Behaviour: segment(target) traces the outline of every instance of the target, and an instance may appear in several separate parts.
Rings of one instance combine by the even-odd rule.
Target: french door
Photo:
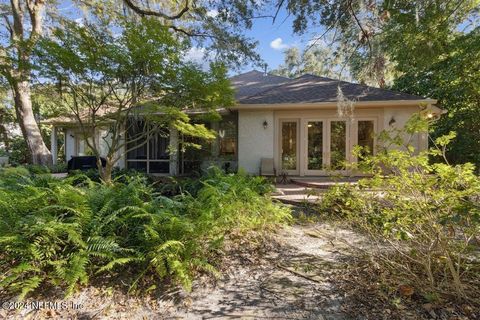
[[[347,163],[359,161],[351,154],[354,146],[358,145],[362,147],[362,154],[375,153],[375,146],[376,118],[361,118],[353,121],[337,118],[305,118],[301,119],[280,119],[279,142],[279,149],[280,170],[291,175],[312,175],[347,174]]]
[[[305,121],[304,129],[306,140],[304,151],[305,155],[304,166],[304,171],[306,175],[322,175],[332,171],[339,172],[346,170],[345,165],[348,159],[349,152],[348,147],[349,128],[345,120],[327,119],[311,119]]]
[[[299,140],[299,121],[296,119],[292,120],[280,120],[280,158],[281,170],[291,175],[299,175],[299,151],[300,147]]]

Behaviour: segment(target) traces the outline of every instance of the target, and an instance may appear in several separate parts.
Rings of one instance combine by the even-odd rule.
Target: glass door
[[[306,165],[305,167],[307,176],[308,175],[322,174],[324,170],[325,166],[325,142],[326,138],[325,133],[325,121],[319,120],[307,120],[306,123],[306,135],[307,139],[306,152],[307,153],[306,160]]]
[[[290,174],[298,174],[298,120],[281,120],[281,148],[280,153],[281,159],[281,165],[282,171],[285,171]]]
[[[375,150],[375,124],[374,120],[358,120],[357,125],[357,145],[362,147],[361,151],[359,155],[359,159],[356,160],[360,163],[365,156],[374,154]]]
[[[329,160],[328,162],[330,170],[339,171],[346,170],[347,150],[347,137],[348,137],[346,121],[336,120],[330,120],[329,123]]]

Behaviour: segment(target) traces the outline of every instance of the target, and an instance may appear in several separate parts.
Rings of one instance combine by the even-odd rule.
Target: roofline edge
[[[230,109],[234,110],[244,110],[267,109],[279,109],[298,108],[311,109],[319,107],[336,107],[338,102],[317,102],[315,103],[287,103],[265,104],[244,104],[238,103]],[[355,106],[362,107],[374,107],[397,106],[412,106],[424,104],[431,105],[437,104],[437,99],[419,99],[417,100],[389,100],[367,101],[361,101],[355,102]]]

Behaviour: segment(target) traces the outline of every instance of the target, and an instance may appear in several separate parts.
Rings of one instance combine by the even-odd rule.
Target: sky
[[[293,17],[289,15],[283,7],[278,13],[275,23],[269,18],[254,19],[253,27],[245,32],[246,35],[258,42],[257,51],[268,66],[268,70],[272,70],[278,67],[283,61],[283,51],[288,48],[294,46],[303,48],[310,38],[308,35],[304,36],[294,35],[292,32],[292,27]],[[59,8],[61,12],[81,22],[81,18],[82,14],[80,10],[74,6],[70,0],[64,0],[60,2]],[[192,60],[201,64],[206,62],[203,56],[204,51],[199,48],[194,48],[186,55]],[[260,68],[249,65],[241,67],[240,72],[248,71],[254,68],[258,69]],[[235,74],[240,71],[231,71],[231,74]],[[258,15],[267,14],[273,14],[272,13],[258,13]]]
[[[283,51],[288,48],[294,46],[301,48],[303,48],[310,38],[306,36],[293,35],[292,28],[293,17],[289,16],[283,8],[279,13],[275,23],[272,23],[272,18],[256,19],[254,22],[252,29],[247,31],[246,35],[258,41],[259,43],[257,49],[262,58],[268,65],[268,71],[277,68],[284,61]],[[247,69],[252,67],[246,67]]]

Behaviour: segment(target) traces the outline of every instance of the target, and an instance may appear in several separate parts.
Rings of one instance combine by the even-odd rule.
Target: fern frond
[[[107,264],[96,271],[96,274],[101,273],[106,271],[110,271],[116,266],[122,266],[130,263],[134,261],[138,261],[139,260],[138,257],[126,257],[122,258],[119,258],[111,261]]]

